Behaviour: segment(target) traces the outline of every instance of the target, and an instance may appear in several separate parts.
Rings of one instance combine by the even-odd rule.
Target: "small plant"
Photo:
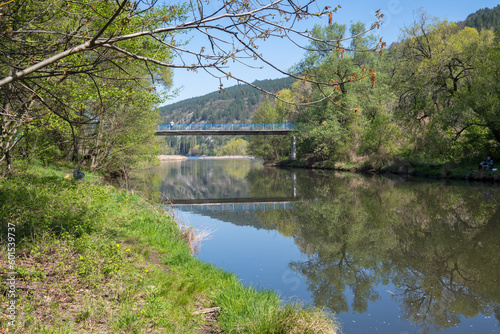
[[[86,310],[81,312],[76,316],[75,321],[77,322],[81,322],[89,318],[91,314],[88,310]]]

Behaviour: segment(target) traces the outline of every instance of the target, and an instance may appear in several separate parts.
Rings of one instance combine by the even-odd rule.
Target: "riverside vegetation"
[[[337,326],[333,318],[323,311],[295,304],[283,303],[275,293],[242,286],[236,277],[192,257],[190,246],[186,240],[192,239],[192,230],[182,229],[163,208],[147,201],[139,195],[102,183],[100,176],[90,174],[81,182],[63,177],[68,166],[55,165],[48,167],[20,162],[18,170],[0,180],[0,212],[2,239],[7,235],[7,222],[15,225],[16,245],[16,315],[15,326],[10,326],[6,317],[0,318],[0,328],[17,333],[92,333],[96,332],[125,333],[337,333]],[[5,283],[8,273],[6,252],[1,252],[0,265],[3,292],[8,289]],[[10,301],[4,293],[0,298],[3,307]]]
[[[445,177],[495,179],[494,173],[477,172],[477,165],[485,155],[492,156],[495,161],[500,157],[499,75],[500,53],[500,5],[492,9],[484,9],[472,14],[463,22],[456,23],[432,17],[424,11],[417,13],[415,22],[401,30],[401,38],[379,54],[352,50],[369,49],[381,43],[379,37],[372,34],[365,34],[344,44],[339,48],[307,53],[292,71],[302,78],[278,93],[281,100],[269,98],[257,105],[251,122],[262,123],[291,121],[296,123],[297,162],[293,166],[322,167],[353,170],[386,171]],[[262,157],[267,161],[276,163],[290,158],[290,139],[283,136],[249,136],[246,151],[238,153]],[[360,22],[346,26],[334,22],[328,25],[316,25],[311,31],[313,36],[319,39],[334,39],[363,32],[366,26]],[[210,154],[213,140],[199,138],[167,139],[167,144],[173,152],[192,152]],[[189,102],[194,110],[210,104],[217,105],[212,96],[210,102],[204,102],[208,96]],[[340,85],[324,88],[307,81],[310,80],[321,82],[330,80]],[[219,121],[202,115],[192,121]],[[317,46],[314,41],[307,48],[315,51]],[[239,102],[245,104],[243,95]],[[323,99],[318,103],[308,103]]]
[[[275,293],[243,287],[236,277],[194,259],[184,238],[192,236],[188,229],[181,231],[164,210],[132,194],[101,184],[94,173],[125,177],[132,169],[149,165],[158,159],[163,142],[154,136],[159,120],[158,106],[168,98],[173,84],[172,68],[218,71],[238,80],[237,73],[225,72],[230,61],[247,62],[251,53],[266,63],[266,58],[256,51],[260,41],[287,35],[297,20],[313,18],[331,22],[338,8],[309,9],[290,1],[279,1],[270,6],[243,0],[226,0],[217,2],[218,10],[205,2],[175,4],[144,0],[94,1],[41,0],[37,1],[7,1],[0,4],[0,150],[0,193],[1,241],[4,246],[9,226],[15,225],[17,317],[14,331],[31,333],[110,332],[138,333],[145,332],[182,333],[197,332],[280,333],[335,332],[334,322],[321,312],[296,305],[282,304]],[[56,167],[42,168],[36,161],[46,166],[58,166],[62,163],[66,172],[81,164],[88,175],[83,182],[65,179],[63,171]],[[207,309],[219,307],[217,325],[206,326]],[[230,154],[247,145],[236,141],[219,153]],[[7,280],[6,254],[2,251],[2,279]],[[188,44],[194,34],[202,33],[196,44]],[[375,12],[373,24],[380,25],[381,13]],[[240,22],[220,28],[227,18]],[[7,318],[0,318],[2,328],[8,326]],[[331,44],[332,40],[325,40],[320,50]],[[216,29],[217,40],[212,38],[211,29]],[[246,34],[241,33],[240,25],[245,25]],[[9,301],[2,295],[3,306]],[[321,85],[331,86],[329,79]]]
[[[89,174],[83,182],[65,179],[63,171],[73,170],[75,164],[85,164],[85,172],[126,176],[130,170],[156,162],[157,155],[175,150],[218,153],[204,142],[162,141],[153,136],[159,117],[158,107],[173,84],[170,67],[179,54],[168,46],[185,45],[176,28],[211,28],[212,23],[180,24],[204,8],[170,5],[145,8],[149,1],[57,1],[10,1],[0,4],[0,39],[5,47],[0,50],[0,208],[2,246],[10,224],[16,225],[17,314],[15,331],[32,333],[111,332],[207,332],[280,333],[334,332],[334,322],[319,311],[288,304],[281,305],[277,294],[241,286],[236,277],[194,259],[185,240],[190,230],[181,231],[164,210],[136,195],[100,183],[96,174]],[[382,49],[385,45],[358,23],[351,25],[351,45],[340,43],[348,28],[332,21],[334,8],[327,8],[320,14],[328,17],[328,25],[313,27],[310,51],[292,72],[301,79],[278,95],[295,106],[271,99],[262,101],[251,118],[253,122],[297,122],[297,157],[308,164],[356,166],[377,170],[400,160],[445,166],[447,161],[472,162],[485,155],[500,156],[499,78],[500,32],[459,27],[456,23],[432,21],[424,15],[404,33],[404,39],[387,50],[383,57],[356,49]],[[219,153],[258,156],[270,161],[287,160],[290,144],[289,137],[252,138],[248,145],[239,139],[227,144]],[[251,24],[257,36],[246,36],[253,42],[270,36],[260,31],[283,33],[285,26],[276,23],[267,27],[259,14],[249,15],[244,24]],[[252,3],[238,0],[221,2],[241,17]],[[236,54],[230,44],[213,62],[222,66]],[[288,1],[298,20],[308,11]],[[206,316],[216,317],[215,312],[204,313],[213,306],[220,308],[215,326]],[[1,252],[2,280],[6,279],[6,253]],[[331,48],[317,43],[339,39],[338,47]],[[1,317],[0,324],[5,329],[8,319]],[[378,11],[375,24],[379,24],[382,16]],[[313,106],[307,104],[311,101],[323,101]],[[3,306],[9,301],[2,295]]]

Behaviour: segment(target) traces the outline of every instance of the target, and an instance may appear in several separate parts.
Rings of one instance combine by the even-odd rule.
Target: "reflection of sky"
[[[235,273],[244,284],[266,289],[276,290],[285,300],[298,295],[303,302],[311,302],[307,287],[298,274],[287,268],[288,264],[292,261],[304,261],[307,257],[301,253],[291,238],[284,237],[274,230],[257,229],[249,226],[238,226],[205,216],[176,211],[181,220],[196,228],[206,228],[214,231],[210,239],[203,241],[198,259],[209,262],[227,271]]]
[[[198,258],[225,270],[236,274],[245,285],[274,290],[285,300],[300,301],[306,303],[312,303],[312,296],[302,276],[288,268],[288,264],[295,261],[306,261],[308,257],[300,252],[292,238],[284,237],[274,230],[259,230],[249,226],[238,226],[215,219],[201,215],[177,211],[176,213],[182,221],[196,228],[206,228],[214,231],[210,239],[203,241]],[[413,332],[413,327],[399,318],[398,304],[391,300],[393,296],[385,290],[395,291],[393,287],[385,286],[380,286],[378,291],[380,298],[377,302],[369,305],[368,311],[362,314],[356,313],[341,313],[337,318],[342,324],[345,333],[370,333],[374,331],[386,332],[395,330]],[[349,304],[353,303],[353,294],[349,291],[345,291]]]
[[[353,334],[386,333],[406,334],[415,333],[423,333],[422,329],[418,329],[412,326],[405,320],[401,318],[402,315],[394,296],[386,291],[397,292],[396,288],[391,285],[380,285],[375,288],[379,294],[379,299],[374,303],[370,303],[367,311],[363,314],[355,313],[342,313],[336,318],[341,324],[344,334]],[[496,333],[500,332],[500,330],[497,326],[497,322],[494,316],[486,316],[481,314],[474,318],[460,317],[460,322],[459,327],[452,327],[441,332],[451,334]],[[345,294],[349,297],[349,302],[352,302],[352,295],[347,290]]]
[[[216,219],[198,214],[176,211],[176,214],[181,221],[195,228],[213,230],[210,239],[203,241],[200,252],[197,256],[200,260],[210,263],[229,272],[236,274],[243,284],[260,288],[274,290],[285,300],[300,301],[306,303],[312,303],[312,296],[302,276],[288,268],[289,263],[297,261],[306,261],[308,257],[300,252],[294,242],[293,238],[285,237],[274,230],[257,229],[250,226],[238,226]],[[342,326],[342,332],[346,334],[391,333],[403,334],[422,333],[401,317],[398,300],[398,289],[392,285],[380,285],[374,287],[379,297],[375,302],[369,302],[367,311],[361,314],[353,311],[342,313],[336,317]],[[452,334],[495,333],[500,332],[494,316],[479,315],[470,319],[462,317],[458,328],[451,328],[443,332]],[[353,305],[353,293],[348,288],[345,292],[349,305]]]

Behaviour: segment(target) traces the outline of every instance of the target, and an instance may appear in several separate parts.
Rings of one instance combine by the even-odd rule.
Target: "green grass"
[[[12,328],[4,317],[0,318],[0,328],[22,333],[197,333],[206,322],[204,314],[192,314],[196,310],[216,306],[221,308],[216,325],[227,333],[335,333],[337,328],[334,320],[322,311],[293,304],[283,305],[275,293],[242,286],[236,277],[191,256],[190,248],[177,224],[161,206],[148,202],[139,196],[102,183],[98,175],[88,175],[82,182],[64,178],[67,167],[42,167],[36,165],[19,167],[21,171],[0,180],[0,233],[4,244],[8,226],[15,226],[17,286],[19,287],[16,325]],[[7,255],[4,250],[0,255],[0,272],[7,273]],[[9,303],[4,293],[0,298],[1,305]]]

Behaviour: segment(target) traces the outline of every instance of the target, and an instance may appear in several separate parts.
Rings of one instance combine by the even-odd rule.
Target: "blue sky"
[[[492,8],[499,4],[499,0],[362,0],[319,0],[317,5],[322,8],[328,5],[334,7],[338,5],[343,7],[334,15],[333,20],[339,23],[348,25],[352,22],[362,21],[368,26],[374,21],[375,11],[379,9],[384,13],[384,24],[375,33],[389,45],[393,42],[397,41],[402,28],[411,24],[415,18],[415,11],[421,8],[431,16],[452,21],[463,21],[470,14],[482,8]],[[174,70],[174,88],[178,88],[180,92],[177,97],[169,100],[164,104],[169,104],[189,98],[203,95],[218,90],[219,80],[201,71],[197,73],[191,72],[184,69]],[[304,52],[288,42],[275,40],[261,44],[259,51],[274,63],[279,65],[282,69],[286,70],[301,60]],[[230,70],[232,74],[237,75],[250,82],[257,80],[271,79],[283,77],[284,75],[269,68],[260,69],[250,69],[239,66],[233,66]],[[226,88],[237,83],[232,80],[224,79],[222,83]],[[314,23],[327,24],[327,18],[323,18],[322,21],[310,21],[311,28]],[[191,43],[198,43],[194,39]]]

